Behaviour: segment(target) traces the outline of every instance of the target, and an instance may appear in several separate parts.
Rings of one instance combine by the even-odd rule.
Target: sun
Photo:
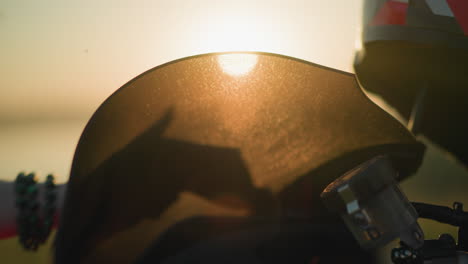
[[[234,53],[228,54],[219,55],[217,59],[219,64],[224,72],[232,76],[241,76],[246,74],[250,72],[256,66],[258,58],[256,54],[239,54]]]

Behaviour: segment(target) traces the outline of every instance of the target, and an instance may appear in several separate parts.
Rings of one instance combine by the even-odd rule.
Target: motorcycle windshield
[[[74,157],[63,217],[57,240],[57,250],[72,249],[65,254],[77,254],[77,259],[99,255],[131,260],[162,232],[178,221],[194,215],[225,215],[236,216],[267,215],[278,206],[274,201],[285,199],[287,193],[298,193],[319,198],[322,189],[347,170],[377,155],[385,154],[391,156],[403,179],[420,165],[423,148],[403,126],[369,100],[359,88],[354,75],[285,56],[261,53],[225,53],[195,56],[171,62],[147,71],[127,83],[103,103],[90,120],[82,135]],[[316,205],[310,205],[311,212]],[[191,202],[183,204],[184,199]]]

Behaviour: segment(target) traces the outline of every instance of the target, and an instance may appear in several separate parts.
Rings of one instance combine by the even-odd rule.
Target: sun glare
[[[181,48],[188,49],[194,54],[198,54],[214,52],[239,51],[265,51],[279,53],[284,49],[285,39],[288,39],[283,32],[283,25],[273,19],[264,16],[248,14],[232,11],[232,13],[221,13],[202,19],[196,21],[186,29],[190,45],[186,43],[181,44]]]
[[[218,56],[218,62],[224,72],[230,75],[235,76],[239,76],[244,75],[250,72],[256,65],[258,60],[257,55],[253,54],[237,54],[226,54]]]

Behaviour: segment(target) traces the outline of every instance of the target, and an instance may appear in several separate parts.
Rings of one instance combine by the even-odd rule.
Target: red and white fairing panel
[[[414,15],[415,17],[422,16],[420,13],[425,13],[426,23],[418,23],[414,26],[419,26],[427,28],[435,28],[445,30],[452,32],[458,32],[468,36],[468,0],[421,0],[417,1],[401,0],[381,0],[374,3],[376,4],[366,4],[365,11],[367,18],[364,25],[372,26],[391,25],[407,25],[412,26],[414,19],[408,16]],[[408,8],[414,8],[415,12],[408,12]],[[418,18],[419,22],[425,19]],[[434,16],[431,20],[430,16]]]

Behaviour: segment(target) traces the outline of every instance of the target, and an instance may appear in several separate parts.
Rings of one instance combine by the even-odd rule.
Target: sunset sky
[[[37,1],[27,0],[3,0],[0,6],[0,76],[0,121],[50,119],[89,116],[104,99],[129,80],[150,68],[175,59],[203,53],[226,51],[259,51],[283,54],[351,72],[351,65],[356,39],[359,35],[362,0],[292,0],[288,1],[260,0],[215,1],[211,0],[189,1],[176,0],[158,1],[141,0],[133,1],[103,0],[64,1],[52,0]]]

